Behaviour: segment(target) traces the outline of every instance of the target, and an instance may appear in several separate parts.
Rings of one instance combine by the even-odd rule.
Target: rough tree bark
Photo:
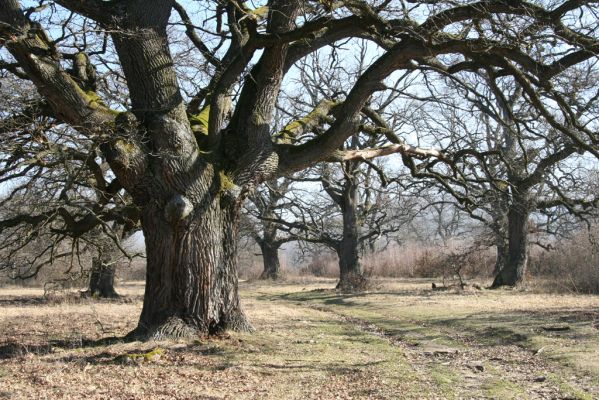
[[[342,162],[399,153],[412,157],[445,157],[441,152],[414,148],[391,136],[392,147],[343,151],[345,141],[360,130],[359,115],[373,93],[382,88],[380,83],[398,69],[413,69],[415,60],[431,59],[441,54],[486,55],[496,66],[498,58],[509,73],[506,53],[531,74],[541,74],[544,81],[595,53],[586,49],[573,58],[570,53],[548,66],[520,55],[510,43],[489,44],[488,39],[458,39],[443,28],[470,18],[483,18],[489,13],[532,14],[539,22],[555,24],[571,7],[558,7],[555,14],[526,5],[496,1],[469,4],[435,13],[419,24],[409,19],[396,24],[378,18],[378,12],[365,2],[344,7],[356,16],[338,19],[331,14],[311,20],[298,27],[300,13],[308,10],[301,1],[269,0],[265,29],[258,26],[259,17],[240,2],[225,2],[216,9],[219,24],[224,12],[231,32],[223,34],[231,44],[221,60],[207,57],[216,70],[204,96],[192,100],[202,106],[208,121],[184,103],[169,48],[167,28],[174,0],[133,0],[113,2],[97,0],[56,0],[63,8],[95,21],[110,35],[129,90],[130,112],[112,111],[93,90],[65,70],[59,42],[50,39],[39,23],[29,19],[36,7],[24,12],[18,0],[0,0],[0,42],[10,52],[21,72],[30,80],[50,107],[58,124],[65,124],[99,144],[115,176],[140,210],[147,251],[147,282],[142,315],[133,336],[144,338],[189,337],[229,328],[250,329],[239,303],[235,259],[235,234],[240,205],[249,190],[262,181],[303,169],[322,161]],[[315,137],[300,143],[274,142],[271,132],[274,111],[283,77],[293,63],[319,48],[350,36],[371,37],[386,50],[356,81],[326,129]],[[365,282],[357,254],[357,229],[354,211],[344,223],[344,237],[351,246],[343,246],[340,287],[355,289]],[[589,49],[597,48],[594,41],[560,25],[553,32],[567,38],[567,43],[581,42]],[[348,213],[356,204],[355,186],[348,194]],[[522,264],[522,250],[514,248],[509,257]],[[232,111],[230,97],[238,83],[241,88]],[[262,53],[246,78],[242,79],[259,49]],[[510,220],[514,240],[521,230]],[[80,62],[90,62],[88,57],[81,57]],[[195,128],[199,120],[203,133]]]
[[[92,260],[92,267],[90,277],[88,290],[83,295],[98,298],[118,298],[119,296],[114,287],[114,282],[116,269],[116,265],[108,260],[98,257],[94,257]]]
[[[278,251],[282,243],[283,242],[277,240],[277,227],[275,223],[268,220],[262,220],[263,234],[261,238],[258,241],[261,251],[263,260],[263,271],[258,279],[265,279],[277,280],[281,278],[280,259],[279,261]],[[263,214],[264,217],[273,219],[277,217],[269,207]]]
[[[260,279],[266,280],[268,279],[273,280],[277,280],[281,278],[280,259],[279,261],[278,250],[279,248],[276,244],[263,242],[260,246],[264,265],[264,269],[260,276]]]
[[[496,261],[493,272],[493,276],[497,276],[504,267],[508,262],[509,256],[509,244],[506,238],[502,234],[497,234],[495,242],[496,252]]]
[[[360,261],[358,220],[357,221],[358,189],[357,182],[349,176],[351,174],[346,174],[345,183],[339,200],[343,219],[343,233],[341,241],[338,243],[337,250],[339,260],[340,278],[337,287],[338,290],[350,292],[364,290],[367,286],[367,280],[364,275],[362,265]],[[357,168],[357,166],[351,166],[347,169],[352,169]]]
[[[134,334],[144,336],[150,335],[154,338],[195,336],[198,332],[213,333],[225,329],[250,329],[241,308],[237,288],[235,227],[237,215],[234,207],[223,205],[220,199],[216,198],[203,205],[187,220],[175,224],[166,220],[160,208],[145,210],[143,218],[143,229],[146,240],[147,254],[147,272],[144,304],[138,327]]]
[[[495,277],[491,287],[496,288],[503,286],[516,286],[522,284],[524,281],[528,260],[528,220],[531,208],[530,207],[527,193],[523,190],[514,189],[512,201],[509,207],[508,216],[508,240],[507,259],[503,267]]]

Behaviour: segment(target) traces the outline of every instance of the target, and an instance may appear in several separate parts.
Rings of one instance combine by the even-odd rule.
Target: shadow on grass
[[[288,362],[284,364],[260,363],[253,364],[254,367],[287,371],[291,373],[316,371],[320,372],[327,371],[337,374],[349,374],[358,372],[365,368],[381,365],[385,363],[385,360],[380,360],[378,361],[374,361],[359,363],[354,363],[349,366],[340,363],[332,362],[323,365],[323,363],[314,363],[292,364],[292,362]]]
[[[72,353],[56,358],[52,358],[51,362],[74,362],[80,364],[113,364],[117,365],[130,364],[140,364],[146,362],[155,362],[154,357],[168,354],[170,358],[177,358],[177,355],[186,353],[203,356],[216,356],[220,363],[229,364],[230,353],[226,348],[208,344],[202,345],[191,343],[174,348],[163,349],[157,342],[148,351],[148,347],[137,347],[124,349],[120,348],[108,349],[94,354]],[[21,358],[30,354],[38,356],[53,354],[61,355],[56,350],[80,350],[103,347],[118,344],[128,343],[122,338],[105,338],[100,340],[83,340],[79,342],[62,340],[54,340],[41,344],[26,344],[13,341],[0,345],[0,361]],[[214,369],[222,369],[215,365]]]
[[[39,344],[22,343],[14,340],[8,341],[0,345],[0,360],[3,360],[22,357],[28,354],[39,355],[45,355],[55,353],[56,349],[67,350],[87,348],[94,348],[127,342],[124,337],[108,337],[96,340],[86,339],[67,339],[49,340],[43,343]]]
[[[599,311],[564,308],[540,311],[530,310],[521,310],[502,312],[478,312],[465,315],[453,316],[444,315],[443,310],[439,310],[439,315],[419,319],[418,316],[394,314],[388,304],[378,310],[374,302],[354,302],[353,299],[365,299],[376,296],[385,296],[390,299],[397,298],[400,306],[401,299],[406,296],[428,298],[435,294],[430,292],[410,290],[394,292],[369,292],[345,294],[330,290],[318,290],[262,296],[262,300],[282,300],[305,305],[318,310],[331,312],[347,317],[351,320],[355,311],[367,312],[367,316],[362,319],[362,323],[372,323],[384,331],[384,335],[415,344],[420,341],[434,340],[444,336],[461,343],[463,337],[482,346],[515,345],[526,347],[530,338],[539,336],[587,341],[599,341]],[[562,329],[551,329],[556,326],[566,326]]]
[[[573,340],[594,341],[599,340],[599,329],[587,329],[593,326],[598,313],[564,308],[550,311],[513,311],[501,313],[491,313],[487,314],[477,313],[463,317],[453,318],[441,318],[426,322],[432,326],[441,327],[449,327],[456,330],[465,328],[474,339],[482,344],[511,344],[524,345],[527,340],[533,336],[540,336],[558,338],[565,338]]]
[[[353,305],[351,299],[361,299],[376,296],[409,297],[419,296],[428,297],[434,294],[429,291],[413,291],[407,290],[403,291],[391,292],[387,291],[383,292],[369,292],[347,293],[339,292],[334,289],[316,289],[310,291],[279,294],[265,294],[257,296],[256,299],[260,301],[266,301],[281,300],[297,302],[319,302],[330,305],[342,305],[349,306]]]
[[[66,294],[42,296],[24,296],[4,298],[0,298],[0,307],[21,307],[47,305],[70,304],[88,304],[92,302],[100,304],[108,303],[115,304],[127,304],[143,300],[143,295],[125,296],[120,296],[117,298],[103,298],[85,297],[81,295],[81,292],[71,292]]]
[[[49,303],[48,299],[42,296],[19,296],[21,297],[5,298],[0,298],[0,307],[13,306],[18,306],[16,307],[25,306],[31,306],[44,305]]]

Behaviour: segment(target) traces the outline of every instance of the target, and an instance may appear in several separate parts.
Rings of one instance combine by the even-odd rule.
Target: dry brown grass
[[[140,281],[118,286],[119,293],[127,295],[130,300],[110,301],[79,300],[74,296],[44,300],[37,289],[0,289],[0,398],[185,399],[257,398],[286,399],[504,398],[593,398],[599,394],[599,334],[597,316],[599,297],[508,291],[473,291],[465,293],[431,292],[429,280],[378,280],[376,291],[358,295],[341,295],[331,290],[336,281],[328,279],[296,278],[280,284],[253,282],[242,283],[242,292],[247,312],[257,330],[254,334],[232,333],[219,338],[199,339],[195,342],[111,343],[101,340],[113,336],[121,336],[134,327],[140,310],[143,287]],[[569,331],[549,332],[541,328],[568,325]]]
[[[437,244],[426,245],[421,242],[407,242],[400,246],[392,245],[381,251],[371,254],[364,255],[361,260],[366,275],[372,277],[400,278],[431,277],[445,277],[449,280],[453,279],[457,270],[466,278],[489,276],[494,266],[495,256],[492,249],[473,249],[466,241],[449,241],[445,247]],[[334,278],[339,276],[338,258],[334,252],[322,251],[312,257],[310,261],[298,269],[296,275]],[[458,265],[454,265],[455,256],[468,253],[468,257],[461,257]],[[288,269],[289,276],[294,276],[293,271]]]

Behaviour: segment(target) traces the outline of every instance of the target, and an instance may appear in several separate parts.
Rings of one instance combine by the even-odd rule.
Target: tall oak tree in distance
[[[520,82],[536,106],[559,104],[551,121],[559,131],[590,151],[598,137],[579,123],[552,84],[569,67],[594,57],[599,47],[593,28],[597,23],[592,1],[569,0],[550,3],[505,0],[465,1],[341,1],[273,0],[254,10],[241,1],[198,1],[181,4],[171,0],[59,0],[49,5],[0,0],[0,42],[3,47],[1,68],[33,82],[56,124],[66,125],[97,142],[114,175],[140,210],[147,251],[147,274],[144,304],[138,326],[130,335],[139,338],[189,337],[229,329],[252,329],[240,305],[237,282],[235,231],[241,205],[248,192],[262,181],[306,168],[317,162],[371,158],[396,153],[415,158],[437,157],[444,163],[450,156],[441,152],[411,147],[382,123],[378,133],[388,138],[390,145],[373,149],[339,150],[344,141],[358,130],[359,117],[373,92],[385,89],[384,80],[396,71],[433,65],[450,73],[475,69],[482,65],[499,68],[498,73]],[[281,85],[295,63],[307,55],[355,37],[375,42],[380,50],[374,62],[358,77],[340,105],[329,113],[332,103],[324,99],[318,110],[322,126],[317,136],[304,136],[301,121],[282,135],[272,136],[270,127]],[[128,100],[116,108],[104,97],[109,93],[87,84],[89,76],[110,72],[126,83]],[[99,53],[86,49],[98,36],[106,38]],[[202,59],[204,63],[190,63],[190,59]],[[176,34],[184,30],[187,40]]]
[[[459,98],[438,100],[444,96],[428,96],[430,109],[425,112],[437,118],[414,118],[422,137],[427,136],[440,148],[445,142],[453,155],[451,168],[444,168],[433,160],[430,167],[423,165],[417,176],[430,178],[439,188],[456,197],[456,205],[493,232],[498,255],[492,288],[524,284],[529,258],[529,238],[531,231],[541,229],[534,221],[540,222],[535,213],[557,214],[557,208],[582,218],[593,213],[599,202],[599,198],[589,190],[589,179],[581,178],[583,168],[589,172],[598,167],[597,158],[577,154],[584,153],[571,138],[560,134],[523,96],[522,87],[504,80],[491,69],[474,74],[456,84],[454,75],[448,84],[462,87],[463,95]],[[578,65],[570,79],[562,78],[562,88],[568,97],[573,115],[593,129],[597,108],[596,72],[590,65]],[[429,76],[431,90],[441,91],[445,83]]]
[[[57,125],[52,117],[47,116],[48,110],[40,103],[33,86],[7,75],[2,78],[0,89],[0,108],[3,117],[0,121],[0,180],[1,184],[0,207],[0,274],[23,280],[43,275],[47,270],[62,266],[63,279],[56,276],[52,284],[69,283],[76,277],[91,271],[89,292],[99,297],[113,297],[116,293],[113,288],[115,261],[123,256],[129,258],[133,256],[123,245],[122,240],[138,230],[138,210],[113,174],[95,143],[64,125]],[[103,253],[90,264],[87,255]]]
[[[296,240],[296,238],[288,235],[282,234],[279,223],[275,222],[279,216],[287,207],[285,196],[292,181],[288,179],[284,178],[279,180],[275,180],[264,184],[250,195],[250,202],[246,203],[246,224],[248,233],[260,248],[263,264],[263,270],[258,279],[264,279],[279,280],[282,276],[281,265],[279,257],[279,250],[283,244]],[[250,216],[255,217],[250,219]]]

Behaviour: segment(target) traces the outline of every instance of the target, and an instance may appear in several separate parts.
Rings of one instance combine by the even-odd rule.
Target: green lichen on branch
[[[78,52],[74,57],[75,63],[82,65],[88,64],[89,62],[89,58],[85,52]]]
[[[266,4],[265,6],[262,6],[255,9],[251,9],[247,8],[246,9],[247,14],[252,18],[259,21],[264,19],[267,18],[269,12],[269,8]]]
[[[291,122],[275,135],[276,142],[289,144],[300,135],[313,129],[324,122],[334,108],[336,106],[342,103],[331,100],[323,100],[307,115]]]
[[[208,134],[209,119],[210,111],[210,105],[207,105],[201,110],[199,114],[195,115],[190,115],[188,116],[190,124],[192,130],[195,134],[206,135]]]
[[[137,146],[132,142],[122,138],[118,138],[115,142],[114,146],[121,152],[127,154],[134,154],[138,152],[139,150]]]
[[[91,64],[89,55],[84,52],[79,52],[74,56],[72,69],[68,71],[71,77],[80,89],[80,94],[90,108],[96,110],[105,111],[113,115],[118,115],[118,112],[111,109],[103,101],[96,91],[97,87],[97,76],[95,67]]]
[[[223,170],[219,170],[219,171],[216,177],[218,186],[218,194],[223,201],[228,202],[235,202],[239,197],[242,191],[241,187],[237,185],[234,181],[232,176],[228,174]]]
[[[197,114],[188,114],[188,117],[191,129],[196,139],[200,152],[205,154],[210,153],[210,149],[206,150],[209,146],[208,133],[210,132],[208,131],[210,112],[210,105],[208,104]]]
[[[219,178],[219,186],[220,190],[219,191],[220,193],[224,193],[236,190],[238,188],[231,177],[224,171],[220,170],[218,174]]]
[[[96,92],[90,90],[84,92],[87,103],[93,108],[96,109],[102,107],[107,107],[106,105],[101,98]]]
[[[80,93],[79,93],[81,97],[90,108],[94,110],[104,112],[113,116],[119,116],[120,112],[112,109],[107,106],[99,95],[94,91],[90,90],[86,91],[78,87]]]

